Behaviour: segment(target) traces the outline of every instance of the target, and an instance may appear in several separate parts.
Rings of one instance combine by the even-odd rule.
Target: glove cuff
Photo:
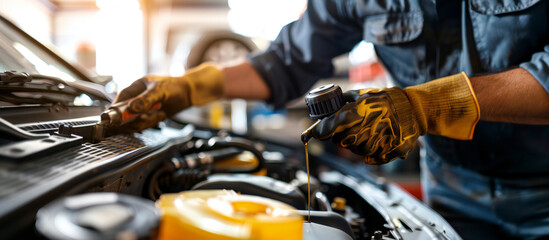
[[[189,88],[189,92],[191,104],[195,106],[201,106],[207,104],[220,98],[224,95],[224,79],[222,71],[213,63],[203,63],[186,73],[183,77],[188,84]]]
[[[425,129],[426,133],[448,137],[461,140],[471,140],[473,136],[475,126],[480,118],[480,114],[479,105],[469,79],[466,74],[462,73],[438,79],[422,84],[410,87],[404,89],[413,107],[414,115],[421,129]]]

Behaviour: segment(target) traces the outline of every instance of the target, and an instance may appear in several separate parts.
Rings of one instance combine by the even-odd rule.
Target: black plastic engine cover
[[[284,182],[276,180],[270,177],[241,174],[235,175],[218,174],[208,177],[208,180],[199,183],[193,187],[193,190],[210,189],[230,189],[243,194],[259,196],[281,201],[298,209],[306,209],[306,200],[304,195],[296,187]]]

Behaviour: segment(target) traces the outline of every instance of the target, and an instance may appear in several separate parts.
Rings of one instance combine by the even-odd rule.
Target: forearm
[[[266,100],[270,98],[270,90],[266,83],[248,61],[245,61],[237,65],[224,67],[222,69],[225,81],[225,86],[224,97],[229,98],[238,98],[258,100]]]
[[[530,73],[521,68],[518,68],[500,73],[470,78],[479,103],[481,120],[490,121],[529,124],[549,124],[549,94]]]

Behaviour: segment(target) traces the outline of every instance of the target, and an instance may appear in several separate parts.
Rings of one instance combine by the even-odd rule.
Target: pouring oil
[[[310,210],[311,202],[310,197],[311,199],[310,186],[310,178],[309,165],[308,146],[308,142],[305,142],[304,145],[306,160],[306,168],[308,181],[307,185],[308,193],[307,199],[308,197],[308,221],[310,224]]]
[[[303,132],[302,131],[301,140],[303,142],[305,151],[306,161],[307,178],[308,182],[307,186],[308,190],[307,196],[308,200],[308,221],[310,224],[310,209],[311,203],[310,182],[310,178],[309,163],[308,146],[308,142],[309,140],[312,136],[312,129],[322,120],[318,120]]]
[[[308,208],[309,212],[308,217],[308,221],[310,224],[310,205],[311,201],[310,188],[310,176],[309,169],[308,148],[307,144],[309,139],[312,138],[312,129],[321,122],[321,119],[329,116],[340,110],[346,102],[343,98],[343,94],[341,89],[339,86],[332,84],[327,84],[311,90],[305,97],[305,101],[310,111],[309,117],[312,119],[317,121],[301,134],[301,141],[303,142],[305,150],[308,180]]]

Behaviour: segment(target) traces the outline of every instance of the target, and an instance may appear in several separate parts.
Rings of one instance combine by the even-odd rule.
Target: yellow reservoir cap
[[[256,156],[252,153],[248,151],[245,151],[237,155],[227,158],[220,161],[213,162],[214,169],[229,170],[227,169],[248,171],[252,169],[256,168],[259,163],[259,161]],[[257,172],[251,174],[253,175],[260,176],[267,176],[267,168],[263,168]]]
[[[162,214],[159,236],[159,240],[183,239],[202,240],[279,240],[282,238],[289,240],[303,240],[303,217],[297,213],[293,207],[281,202],[257,196],[241,195],[231,190],[200,190],[198,191],[188,191],[175,194],[163,194],[156,203]]]

